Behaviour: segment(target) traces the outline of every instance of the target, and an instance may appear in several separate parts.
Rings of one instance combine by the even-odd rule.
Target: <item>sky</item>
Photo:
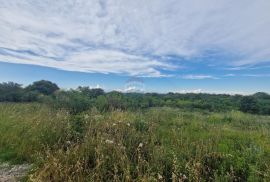
[[[129,80],[139,79],[145,92],[178,92],[182,93],[191,92],[197,93],[201,92],[214,93],[249,94],[261,91],[270,93],[270,0],[264,0],[170,0],[76,0],[44,0],[40,1],[28,0],[0,0],[0,82],[14,81],[26,85],[34,81],[44,79],[53,81],[64,89],[75,88],[80,85],[94,88],[99,87],[109,91],[113,90],[126,91],[130,90]]]

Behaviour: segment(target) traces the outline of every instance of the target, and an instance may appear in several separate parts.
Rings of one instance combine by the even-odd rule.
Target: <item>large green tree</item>
[[[56,90],[59,90],[59,88],[56,84],[51,82],[52,81],[41,80],[39,81],[37,81],[30,85],[25,89],[28,91],[32,91],[40,93],[45,95],[49,95],[53,94]]]
[[[252,96],[246,96],[242,98],[240,104],[240,110],[243,112],[251,113],[254,114],[259,112],[259,108],[257,100]]]

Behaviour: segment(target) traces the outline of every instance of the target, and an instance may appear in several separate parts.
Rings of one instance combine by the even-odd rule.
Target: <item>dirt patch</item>
[[[6,163],[2,164],[0,164],[0,182],[16,182],[20,181],[20,179],[26,175],[31,166],[32,165],[27,164],[17,165],[10,165]]]

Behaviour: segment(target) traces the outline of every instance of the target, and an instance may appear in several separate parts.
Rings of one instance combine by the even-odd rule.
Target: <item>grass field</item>
[[[155,108],[137,112],[119,111],[101,113],[94,109],[73,116],[64,111],[57,111],[40,104],[6,104],[0,104],[0,161],[5,162],[34,164],[26,180],[33,181],[138,181],[270,181],[270,117],[246,114],[237,111],[233,111],[225,113],[191,112],[168,108]]]

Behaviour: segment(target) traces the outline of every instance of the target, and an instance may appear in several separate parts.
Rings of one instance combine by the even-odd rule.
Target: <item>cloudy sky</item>
[[[171,0],[71,0],[44,0],[40,1],[28,0],[0,0],[0,82],[7,81],[13,81],[25,84],[41,79],[48,79],[54,81],[64,88],[75,87],[79,85],[88,85],[94,87],[102,87],[107,90],[124,90],[126,81],[131,77],[138,77],[144,81],[146,91],[169,92],[167,91],[184,92],[250,93],[258,91],[270,92],[270,0],[264,0]]]

